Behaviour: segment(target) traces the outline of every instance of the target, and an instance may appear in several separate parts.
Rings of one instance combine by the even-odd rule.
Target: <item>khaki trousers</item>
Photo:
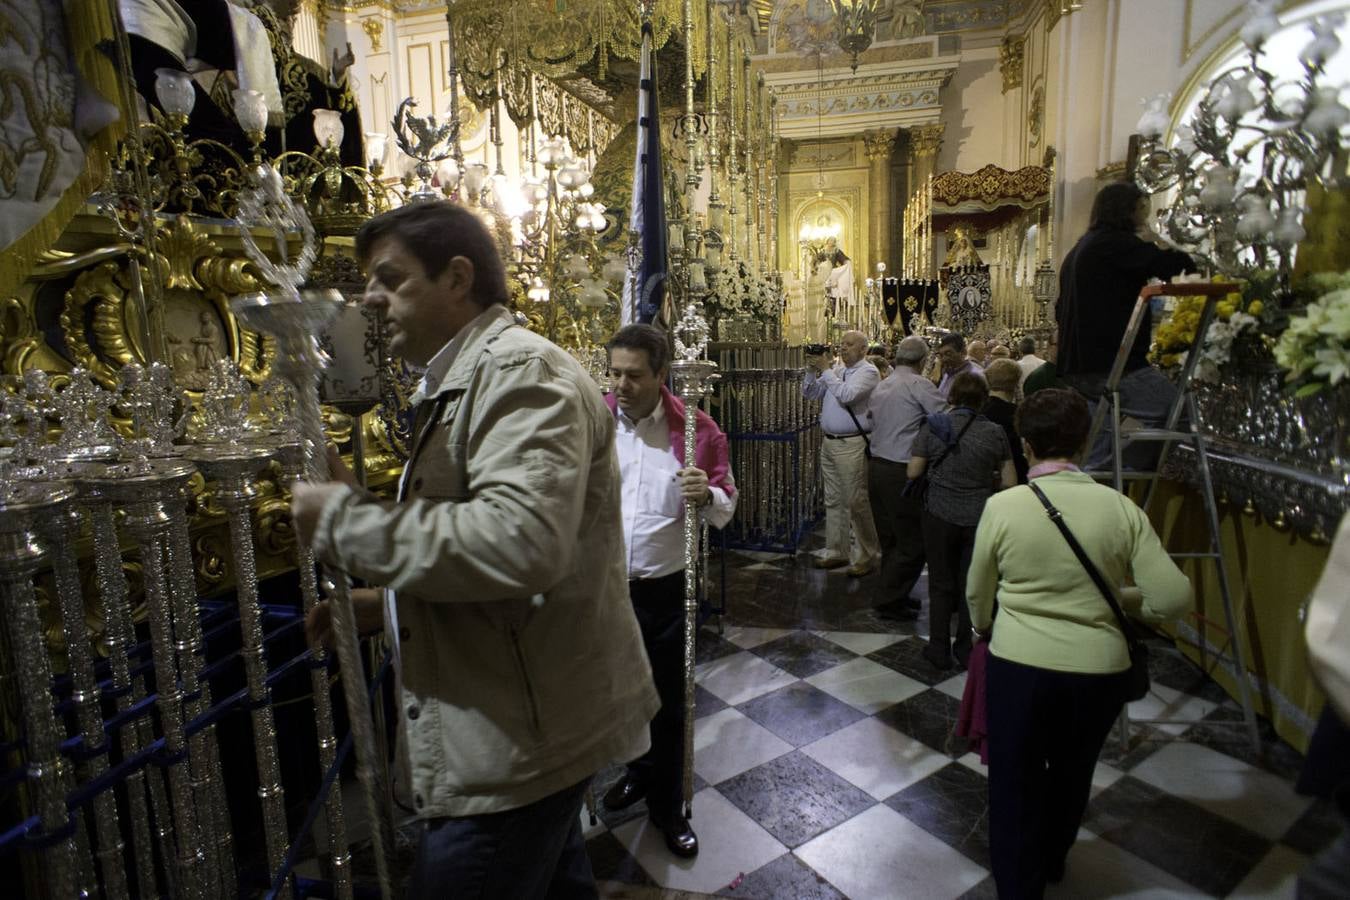
[[[823,440],[821,450],[821,466],[826,514],[827,557],[846,558],[855,566],[872,566],[879,560],[881,550],[871,511],[867,488],[867,463],[864,440],[860,435],[846,438]]]

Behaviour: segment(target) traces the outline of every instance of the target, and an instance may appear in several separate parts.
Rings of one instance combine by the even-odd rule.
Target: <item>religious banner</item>
[[[946,280],[946,292],[953,328],[967,335],[974,333],[982,322],[991,319],[993,315],[991,279],[989,265],[963,266],[949,269],[943,268],[942,273]]]

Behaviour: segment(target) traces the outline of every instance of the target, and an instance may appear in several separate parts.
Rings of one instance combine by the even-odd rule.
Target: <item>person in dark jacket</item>
[[[1148,206],[1146,194],[1130,182],[1116,182],[1101,188],[1094,201],[1088,230],[1065,257],[1060,274],[1060,292],[1056,310],[1058,329],[1057,371],[1062,380],[1093,402],[1103,396],[1106,380],[1121,345],[1139,293],[1151,278],[1167,279],[1196,267],[1189,254],[1166,247],[1146,227]],[[1175,385],[1146,361],[1152,334],[1152,310],[1146,310],[1142,325],[1131,347],[1120,386],[1122,414],[1146,425],[1160,425],[1176,393]],[[1106,463],[1111,447],[1108,424],[1090,452],[1089,467]]]
[[[1027,481],[1028,464],[1015,428],[1014,421],[1017,409],[1015,395],[1021,372],[1017,365],[1009,359],[996,359],[984,372],[989,391],[989,397],[981,413],[991,421],[1003,428],[1011,447],[1014,466],[1017,473],[1017,483],[1024,485]]]

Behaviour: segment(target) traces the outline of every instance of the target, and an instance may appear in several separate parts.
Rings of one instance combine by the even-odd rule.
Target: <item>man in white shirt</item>
[[[1036,347],[1034,338],[1024,336],[1018,344],[1020,355],[1016,362],[1021,372],[1019,383],[1019,390],[1030,374],[1047,362],[1035,354]]]
[[[860,331],[848,331],[841,338],[838,363],[831,368],[827,356],[807,356],[802,392],[807,399],[822,401],[820,423],[824,438],[821,449],[821,466],[826,512],[826,552],[814,561],[818,568],[832,569],[848,566],[848,575],[856,577],[870,573],[878,563],[881,552],[867,494],[867,436],[871,429],[868,398],[881,379],[876,367],[866,360],[867,340]]]
[[[695,465],[684,465],[685,406],[665,385],[669,372],[669,338],[652,325],[636,324],[619,329],[608,345],[614,391],[606,399],[616,418],[616,448],[620,466],[622,523],[630,593],[662,705],[651,724],[651,750],[629,764],[626,775],[604,795],[603,802],[609,810],[625,809],[645,797],[652,822],[663,832],[668,850],[685,859],[698,853],[697,837],[680,810],[683,768],[684,688],[685,503],[695,503],[710,526],[723,528],[735,514],[736,492],[729,464],[726,437],[708,415],[696,410]]]

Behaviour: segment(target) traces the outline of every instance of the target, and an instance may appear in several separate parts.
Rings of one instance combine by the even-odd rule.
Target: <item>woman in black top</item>
[[[978,413],[988,399],[988,389],[982,376],[964,371],[953,379],[948,399],[954,409],[949,413],[931,413],[913,445],[907,475],[912,482],[932,465],[923,522],[925,552],[928,560],[930,640],[922,654],[940,671],[952,668],[952,651],[964,667],[972,645],[969,609],[965,599],[966,575],[973,552],[975,532],[986,501],[993,492],[997,477],[1000,489],[1017,485],[1009,443],[1002,428]],[[954,613],[959,617],[953,645],[951,619]]]
[[[1065,258],[1060,275],[1060,292],[1056,308],[1058,327],[1057,373],[1065,384],[1094,402],[1103,396],[1107,379],[1118,353],[1140,292],[1151,278],[1167,279],[1196,267],[1187,253],[1162,246],[1146,228],[1148,209],[1147,197],[1132,183],[1119,182],[1103,186],[1094,201],[1089,228]],[[1122,415],[1151,428],[1164,424],[1177,390],[1169,378],[1146,361],[1152,334],[1152,312],[1146,307],[1140,329],[1132,343],[1118,388]],[[1112,442],[1110,421],[1089,450],[1087,468],[1098,468],[1109,464]],[[1123,462],[1127,467],[1151,468],[1159,448],[1146,444],[1127,447]]]

